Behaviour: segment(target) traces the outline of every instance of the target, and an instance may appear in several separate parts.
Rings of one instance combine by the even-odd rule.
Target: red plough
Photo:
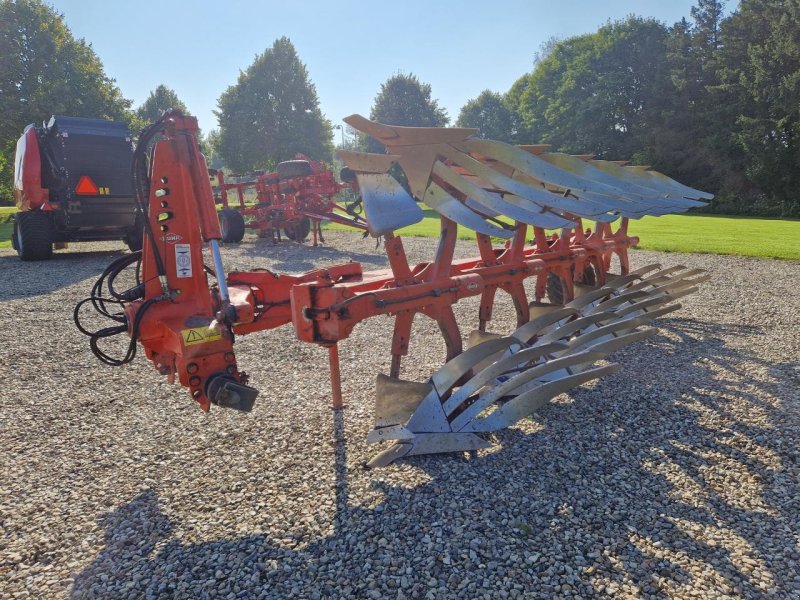
[[[328,348],[334,408],[342,405],[337,345],[362,321],[377,315],[394,316],[390,375],[378,375],[375,425],[368,442],[393,442],[370,463],[379,467],[403,456],[478,449],[490,444],[482,434],[507,427],[531,414],[556,395],[619,369],[617,364],[596,364],[621,347],[653,335],[652,320],[680,308],[677,300],[695,291],[706,278],[701,271],[651,265],[631,272],[626,251],[638,240],[627,235],[628,219],[683,211],[709,196],[666,178],[615,164],[474,139],[473,130],[389,127],[352,116],[348,123],[382,141],[389,155],[339,153],[357,177],[369,234],[383,238],[390,268],[366,273],[356,262],[294,275],[261,270],[225,274],[218,243],[222,238],[205,164],[195,141],[196,121],[173,112],[146,131],[134,156],[134,172],[141,172],[148,140],[161,135],[151,156],[149,198],[145,202],[145,185],[137,184],[137,196],[147,207],[147,232],[141,259],[141,283],[126,292],[115,291],[111,282],[134,260],[125,257],[109,267],[86,300],[75,308],[76,323],[91,339],[92,350],[107,364],[123,364],[133,359],[138,341],[160,373],[179,380],[204,411],[213,404],[249,412],[258,393],[238,366],[233,347],[235,336],[292,324],[298,339]],[[446,363],[424,383],[400,380],[401,358],[408,353],[412,322],[419,313],[438,322],[447,350]],[[423,214],[415,198],[440,213],[442,232],[434,261],[410,266],[396,229],[419,221]],[[511,297],[517,316],[517,330],[505,336],[487,331],[498,289]],[[468,335],[467,350],[451,306],[469,296],[481,296],[477,329]],[[80,326],[80,305],[90,302],[119,325],[90,333]],[[128,353],[121,359],[110,358],[97,345],[103,337],[126,331],[132,337]],[[476,230],[477,258],[454,260],[458,225]],[[405,172],[412,195],[387,173],[398,164]],[[529,300],[524,282],[535,277],[533,302]],[[203,247],[207,244],[214,268],[203,264]],[[594,230],[584,229],[583,218],[597,222]],[[122,304],[123,312],[111,313],[109,303]],[[619,272],[611,273],[612,257],[618,257]]]

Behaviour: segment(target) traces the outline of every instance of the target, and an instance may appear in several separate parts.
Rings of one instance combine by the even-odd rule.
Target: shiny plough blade
[[[477,130],[462,128],[406,127],[381,124],[353,114],[344,122],[384,144],[388,153],[383,155],[340,150],[338,155],[357,176],[362,193],[370,233],[377,237],[422,218],[414,200],[423,202],[442,216],[464,227],[489,236],[511,238],[513,229],[498,223],[496,217],[505,216],[519,223],[545,228],[576,228],[579,217],[609,224],[621,217],[634,219],[683,212],[693,207],[703,206],[713,195],[686,186],[646,167],[624,167],[608,161],[593,161],[586,155],[573,156],[530,146],[517,147],[505,143],[473,137]],[[408,186],[401,186],[386,174],[398,165],[405,174]]]
[[[443,366],[425,383],[403,381],[382,375],[378,376],[375,426],[368,436],[369,443],[390,441],[392,445],[368,462],[371,467],[386,466],[398,458],[426,454],[469,451],[490,447],[491,443],[481,435],[508,427],[531,415],[561,393],[619,370],[621,366],[613,363],[597,364],[619,349],[654,335],[657,330],[649,325],[657,318],[681,308],[677,300],[696,291],[698,285],[708,279],[702,270],[677,267],[662,269],[654,263],[624,276],[610,277],[603,288],[583,288],[575,300],[564,306],[536,305],[531,320],[508,336],[476,331],[470,337],[470,348]]]

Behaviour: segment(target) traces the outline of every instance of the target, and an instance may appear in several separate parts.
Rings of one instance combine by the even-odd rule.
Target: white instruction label
[[[175,255],[177,278],[188,278],[192,277],[192,264],[191,259],[190,244],[175,244]]]

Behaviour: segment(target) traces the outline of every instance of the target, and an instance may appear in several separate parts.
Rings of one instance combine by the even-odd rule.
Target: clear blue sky
[[[213,112],[218,97],[276,38],[285,35],[292,40],[316,87],[323,113],[336,124],[352,112],[367,115],[382,82],[398,71],[415,73],[421,81],[431,83],[433,95],[454,121],[464,103],[486,89],[505,93],[520,76],[531,70],[534,54],[549,37],[563,38],[594,31],[609,20],[623,19],[630,14],[655,18],[669,25],[689,15],[693,0],[468,0],[446,2],[442,0],[400,0],[392,2],[294,0],[290,1],[220,0],[52,0],[53,6],[64,15],[73,34],[91,43],[110,77],[115,78],[124,95],[140,105],[161,82],[175,90],[206,131],[218,126]]]

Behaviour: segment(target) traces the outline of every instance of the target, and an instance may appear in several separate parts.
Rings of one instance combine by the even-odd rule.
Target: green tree
[[[800,76],[800,0],[742,0],[737,11],[722,23],[720,52],[722,59],[721,86],[725,92],[728,105],[735,109],[736,117],[733,133],[734,150],[742,153],[742,163],[747,177],[757,189],[753,197],[756,204],[753,208],[759,212],[772,211],[785,216],[800,216]]]
[[[301,62],[291,41],[283,36],[261,55],[240,75],[236,84],[227,88],[218,101],[219,140],[217,147],[226,164],[234,170],[243,171],[274,168],[279,161],[292,159],[298,151],[319,160],[330,160],[333,151],[331,123],[321,113],[315,87],[309,78],[305,65]]]
[[[178,97],[175,91],[161,83],[156,89],[152,91],[148,97],[144,102],[136,111],[136,116],[146,124],[152,123],[159,119],[165,110],[172,108],[180,110],[185,114],[190,114],[186,106]]]
[[[601,27],[597,33],[578,36],[556,43],[550,55],[540,60],[532,72],[516,82],[508,94],[508,101],[520,122],[519,140],[529,143],[550,143],[560,150],[571,152],[591,152],[601,157],[616,158],[630,158],[640,147],[649,123],[663,108],[663,100],[669,89],[669,82],[666,55],[667,29],[655,20],[631,17],[626,20]]]
[[[404,126],[433,127],[443,127],[449,124],[449,118],[445,109],[438,106],[438,102],[430,97],[432,92],[430,84],[420,82],[415,75],[398,73],[382,84],[379,92],[374,101],[370,114],[370,119],[386,124]],[[367,150],[371,152],[384,152],[384,146],[370,137],[366,144]]]
[[[65,23],[63,15],[39,0],[0,0],[0,156],[0,196],[10,198],[12,162],[16,141],[27,124],[34,122],[39,123],[49,118],[52,114],[131,121],[130,102],[123,97],[114,80],[106,76],[101,62],[90,45],[82,39],[75,39]]]
[[[507,106],[502,95],[485,89],[476,99],[469,100],[461,109],[455,125],[462,127],[474,127],[479,129],[478,135],[479,137],[515,143],[516,125],[513,112]]]

